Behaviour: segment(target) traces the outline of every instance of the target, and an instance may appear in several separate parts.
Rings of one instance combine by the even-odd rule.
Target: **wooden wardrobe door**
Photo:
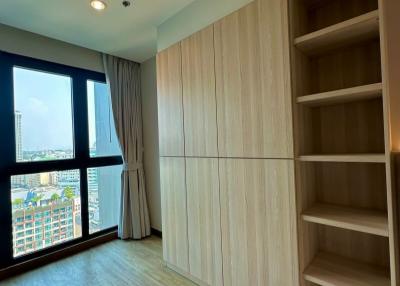
[[[287,286],[298,285],[297,247],[295,222],[296,222],[294,190],[294,176],[293,161],[287,160],[241,159],[220,159],[219,167],[220,173],[221,217],[223,260],[224,286],[231,286],[235,285],[270,286],[283,285]]]
[[[162,207],[163,253],[164,259],[166,262],[187,272],[189,271],[188,251],[187,208],[187,202],[185,182],[185,158],[160,157],[160,181],[162,200]]]
[[[289,58],[287,38],[288,31],[285,25],[286,11],[284,1],[268,0],[255,1],[234,13],[214,24],[217,112],[219,153],[221,157],[272,158],[293,158],[291,104]]]
[[[157,54],[157,78],[158,100],[159,143],[160,156],[184,156],[183,114],[182,101],[182,90],[181,67],[181,52],[180,43],[179,43]]]
[[[218,157],[217,142],[216,103],[215,94],[214,46],[213,39],[213,26],[209,26],[186,39],[181,42],[182,56],[182,74],[184,113],[185,151],[187,156]]]
[[[188,224],[189,256],[190,274],[208,285],[217,286],[222,285],[222,259],[220,217],[219,185],[218,174],[218,159],[204,158],[186,158],[187,191],[188,207]]]

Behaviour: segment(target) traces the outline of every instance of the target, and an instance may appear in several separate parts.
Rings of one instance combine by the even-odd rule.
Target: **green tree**
[[[73,189],[72,188],[68,186],[68,188],[67,186],[64,190],[64,196],[69,200],[73,199],[75,197],[75,193]]]
[[[22,205],[24,202],[25,201],[21,198],[17,198],[11,203],[14,205],[18,206],[22,206]]]
[[[52,202],[57,201],[61,198],[60,197],[57,193],[53,193],[55,194],[52,194],[51,199]]]
[[[31,199],[31,202],[37,204],[43,197],[43,195],[38,195],[40,196],[36,196]]]

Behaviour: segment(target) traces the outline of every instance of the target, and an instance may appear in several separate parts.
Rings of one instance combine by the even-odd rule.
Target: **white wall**
[[[174,44],[200,30],[253,1],[254,0],[195,0],[195,1],[183,9],[174,16],[169,19],[159,26],[157,30],[157,49],[160,51]]]
[[[25,31],[1,24],[0,25],[0,50],[3,51],[30,57],[81,68],[83,68],[95,71],[103,72],[103,66],[101,56],[99,52],[77,46],[29,32]]]
[[[142,102],[143,124],[144,150],[144,165],[146,180],[146,187],[152,228],[162,231],[161,210],[160,179],[159,174],[159,161],[158,128],[157,92],[156,79],[156,58],[154,57],[141,64],[141,72]]]

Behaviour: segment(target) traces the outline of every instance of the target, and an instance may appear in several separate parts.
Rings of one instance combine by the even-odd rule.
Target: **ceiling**
[[[131,7],[124,8],[121,0],[105,0],[108,8],[103,11],[99,12],[92,9],[88,0],[0,0],[0,23],[18,28],[77,45],[140,62],[142,62],[156,54],[157,48],[157,26],[195,0],[131,0]]]

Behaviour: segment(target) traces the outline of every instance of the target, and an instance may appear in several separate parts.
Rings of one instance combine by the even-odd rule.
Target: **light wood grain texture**
[[[378,4],[376,0],[337,0],[333,1],[319,0],[307,0],[305,1],[298,1],[305,7],[305,16],[306,32],[302,34],[302,35],[328,27],[367,13],[378,9]]]
[[[151,237],[140,241],[126,241],[116,240],[90,249],[81,253],[26,273],[22,275],[0,282],[1,286],[30,285],[45,285],[62,286],[66,285],[77,286],[85,285],[90,286],[94,285],[105,286],[115,285],[118,286],[193,286],[197,285],[164,266],[162,255],[162,242],[160,238],[155,237]]]
[[[396,276],[397,269],[393,221],[390,160],[388,158],[388,129],[387,112],[383,112],[387,107],[387,99],[385,93],[385,72],[381,62],[381,44],[378,37],[379,33],[377,28],[383,19],[381,6],[385,1],[368,0],[364,1],[351,0],[322,1],[318,0],[290,1],[291,35],[293,43],[292,56],[293,100],[298,103],[294,111],[296,154],[298,158],[296,173],[299,237],[300,269],[302,273],[320,250],[339,255],[376,268],[383,267],[387,270],[386,285],[397,285]],[[373,216],[363,222],[357,207],[388,214],[380,218],[387,221],[387,232],[386,236],[376,235],[376,230],[364,228],[373,224]],[[351,280],[301,281],[303,286],[320,285],[378,285],[373,279],[365,280],[363,276],[354,275]],[[332,212],[325,204],[338,204],[342,212]],[[358,219],[349,221],[347,213],[353,213],[356,208]],[[313,223],[302,220],[302,214],[311,210],[311,215],[305,217]],[[371,85],[382,82],[381,91]],[[324,205],[316,211],[313,206]],[[344,269],[350,271],[351,265],[347,265]],[[299,49],[302,43],[307,47]]]
[[[331,155],[327,154],[325,155],[303,155],[299,157],[300,162],[301,161],[308,162],[343,162],[366,163],[385,163],[385,155],[383,154],[353,154],[355,155],[349,154],[339,154]]]
[[[317,247],[318,250],[339,255],[359,262],[381,267],[388,268],[390,267],[390,262],[389,241],[387,237],[379,236],[366,233],[323,225],[314,224],[317,225],[316,232],[312,235],[316,235]]]
[[[193,281],[196,285],[201,286],[209,286],[209,284],[207,284],[201,280],[194,276],[190,273],[183,270],[171,264],[167,263],[166,262],[166,267],[174,271],[178,274],[190,280],[191,281]]]
[[[300,163],[308,165],[308,168],[312,167],[312,174],[305,183],[305,188],[309,196],[313,196],[313,203],[318,203],[333,204],[350,207],[376,210],[382,212],[387,212],[386,177],[385,164],[357,163],[341,163],[323,162],[319,163],[309,162],[307,163]]]
[[[217,138],[216,105],[215,90],[214,52],[213,31],[213,26],[210,26],[182,41],[181,45],[182,49],[182,71],[183,93],[185,141],[185,151],[187,156],[218,157]]]
[[[399,225],[398,192],[395,183],[395,178],[400,175],[395,173],[392,165],[393,161],[390,153],[394,151],[397,152],[400,147],[400,133],[397,123],[400,118],[399,96],[400,88],[400,83],[398,77],[400,70],[400,56],[398,52],[400,47],[400,41],[398,35],[400,5],[399,1],[386,1],[378,0],[380,13],[381,25],[380,24],[382,69],[383,77],[383,99],[384,103],[386,156],[387,160],[387,187],[389,222],[391,262],[391,270],[392,286],[400,284],[400,266],[399,231]]]
[[[179,43],[157,54],[157,88],[158,98],[159,146],[160,156],[184,156],[183,109],[182,106],[182,88],[181,65],[181,52],[180,43]]]
[[[386,269],[355,262],[351,260],[327,253],[321,252],[315,258],[311,264],[304,273],[304,279],[322,286],[330,286],[334,285],[347,286],[389,286],[390,282],[389,271]]]
[[[388,237],[388,224],[387,213],[383,212],[346,207],[327,204],[317,204],[303,212],[302,217],[304,221],[315,223],[337,227],[357,231]]]
[[[187,189],[188,211],[188,226],[190,274],[194,276],[208,285],[218,286],[223,285],[222,278],[222,260],[221,237],[220,207],[219,192],[218,167],[218,159],[194,158],[186,158]]]
[[[297,250],[295,243],[296,237],[293,161],[285,160],[231,159],[220,159],[220,175],[221,209],[223,261],[224,285],[298,285]]]
[[[345,46],[327,53],[322,54],[312,57],[308,57],[303,61],[308,61],[308,69],[304,70],[309,74],[308,91],[302,95],[331,91],[359,86],[364,85],[378,83],[382,81],[381,72],[380,48],[378,39],[370,39],[372,40],[359,43],[349,46]]]
[[[298,162],[298,171],[297,175],[298,187],[302,192],[297,194],[298,198],[299,228],[300,233],[299,238],[299,250],[302,268],[301,273],[310,264],[317,251],[322,250],[342,255],[366,263],[388,267],[389,263],[389,247],[387,237],[373,235],[329,226],[333,224],[325,224],[310,223],[303,220],[302,214],[317,204],[335,204],[345,208],[367,209],[381,213],[387,213],[385,164],[363,163],[313,162]],[[308,285],[304,280],[302,285]]]
[[[384,154],[385,150],[382,99],[378,98],[376,99],[359,101],[336,105],[315,107],[308,111],[311,118],[311,124],[304,128],[310,128],[311,137],[306,138],[304,143],[310,146],[302,147],[308,149],[310,154],[337,154],[380,153]]]
[[[162,202],[163,245],[164,260],[169,263],[189,273],[188,240],[187,209],[187,198],[185,180],[185,158],[170,158],[164,157],[160,159],[160,183]]]
[[[298,103],[310,106],[315,106],[330,105],[339,103],[343,103],[361,100],[365,100],[373,98],[378,98],[382,96],[382,83],[377,83],[375,84],[365,85],[356,87],[337,90],[329,92],[320,93],[303,96],[297,98],[297,103]]]
[[[254,2],[217,22],[214,26],[217,107],[219,151],[221,157],[272,158],[292,158],[292,129],[290,89],[287,43],[285,40],[287,36],[286,14],[284,1],[263,0]]]
[[[377,10],[365,14],[354,18],[334,25],[311,33],[300,37],[296,38],[294,42],[295,46],[302,51],[308,54],[318,53],[327,49],[331,49],[357,41],[361,41],[366,39],[379,37],[379,15]]]

